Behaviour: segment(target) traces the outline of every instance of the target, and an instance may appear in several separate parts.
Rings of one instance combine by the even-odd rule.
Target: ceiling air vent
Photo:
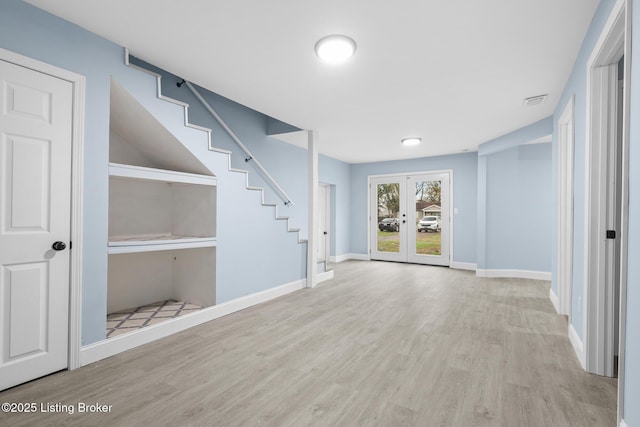
[[[543,94],[545,95],[540,95],[531,97],[524,99],[523,106],[526,107],[531,107],[535,106],[540,105],[545,101],[548,96],[548,94]]]

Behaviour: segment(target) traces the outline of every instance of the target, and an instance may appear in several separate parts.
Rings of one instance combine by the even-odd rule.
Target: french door
[[[380,260],[449,266],[450,262],[450,214],[450,172],[441,172],[410,175],[370,177],[370,245],[371,259]]]

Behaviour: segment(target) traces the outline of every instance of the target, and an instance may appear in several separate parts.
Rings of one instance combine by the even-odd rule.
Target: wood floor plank
[[[111,412],[104,414],[33,413],[25,414],[0,413],[0,425],[127,426],[131,425],[266,426],[334,425],[341,426],[615,426],[617,380],[588,375],[580,367],[566,335],[566,319],[555,314],[548,297],[549,282],[531,280],[478,278],[473,272],[436,267],[394,263],[349,261],[335,265],[335,278],[312,290],[303,290],[224,317],[71,372],[61,372],[0,393],[0,402],[27,402],[75,405],[80,402],[112,405]]]

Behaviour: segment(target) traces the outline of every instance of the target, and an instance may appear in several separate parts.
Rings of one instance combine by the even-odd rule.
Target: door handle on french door
[[[56,251],[61,251],[65,249],[66,249],[66,245],[64,242],[60,241],[57,241],[52,244],[52,249]]]

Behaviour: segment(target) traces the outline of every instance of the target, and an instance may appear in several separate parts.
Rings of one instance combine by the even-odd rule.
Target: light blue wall
[[[540,120],[529,125],[486,142],[479,146],[478,155],[485,156],[524,144],[545,136],[551,135],[553,124],[552,117],[548,117]]]
[[[478,268],[550,272],[551,223],[553,218],[551,179],[551,143],[545,143],[519,146],[504,150],[487,156],[486,175],[486,224],[485,265]]]
[[[632,33],[631,92],[629,165],[629,224],[627,294],[625,376],[625,392],[624,419],[629,427],[635,427],[640,426],[640,373],[640,265],[640,201],[640,122],[638,118],[640,114],[640,7],[636,1],[632,10]]]
[[[550,272],[549,250],[552,245],[550,227],[554,210],[550,184],[550,144],[522,145],[552,134],[552,119],[549,117],[480,145],[478,154],[477,245],[477,269],[490,269],[525,270]],[[527,222],[537,216],[531,210],[537,210],[546,229],[536,233],[528,228],[532,225]],[[520,239],[528,239],[530,247],[513,246]],[[529,200],[526,192],[533,191]],[[545,208],[534,206],[539,203]]]
[[[355,164],[351,165],[351,252],[358,254],[368,254],[368,176],[375,175],[420,172],[453,169],[453,207],[458,210],[458,214],[453,215],[453,262],[476,263],[476,253],[477,173],[477,154],[473,152],[453,155],[395,161]]]
[[[318,164],[319,182],[331,185],[331,219],[330,252],[330,256],[338,256],[350,253],[350,241],[349,239],[351,202],[350,191],[351,169],[349,164],[343,162],[320,154]]]

